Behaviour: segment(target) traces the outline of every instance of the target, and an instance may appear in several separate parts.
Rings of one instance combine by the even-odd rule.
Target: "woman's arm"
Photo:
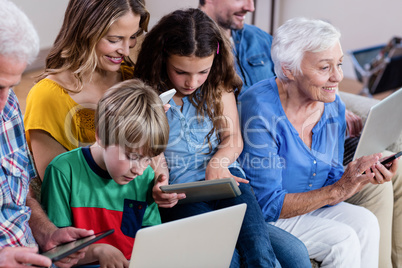
[[[42,181],[47,167],[52,160],[58,155],[68,151],[50,135],[46,132],[42,130],[30,130],[29,132],[31,144],[31,147],[36,168],[39,176]]]
[[[206,180],[217,179],[229,177],[234,177],[228,170],[228,166],[234,162],[240,155],[243,149],[243,142],[240,131],[239,120],[235,97],[233,92],[228,92],[224,91],[222,94],[223,112],[223,121],[222,128],[218,130],[220,139],[220,143],[216,152],[209,162],[206,171]],[[248,183],[248,181],[241,178],[235,177],[235,179],[239,182]]]
[[[359,191],[374,178],[374,173],[370,171],[370,167],[377,162],[379,158],[379,154],[374,154],[372,155],[362,157],[350,163],[342,176],[338,181],[331,185],[323,187],[319,189],[302,193],[287,193],[285,197],[280,215],[280,218],[288,218],[304,214],[310,212],[327,205],[335,205],[347,199]]]
[[[72,227],[61,228],[57,228],[49,219],[39,203],[32,195],[33,192],[32,189],[28,192],[26,203],[30,208],[32,212],[30,217],[29,224],[36,241],[40,246],[42,250],[48,250],[58,245],[83,237],[89,236],[94,234],[93,230],[88,230],[80,229]],[[78,262],[79,259],[83,258],[84,255],[87,248],[84,249],[72,254],[56,263],[58,267],[70,267]]]

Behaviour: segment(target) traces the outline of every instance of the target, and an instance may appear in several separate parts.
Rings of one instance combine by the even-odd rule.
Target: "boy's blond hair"
[[[97,137],[103,146],[118,145],[129,150],[140,150],[143,155],[152,157],[161,154],[166,148],[169,137],[169,127],[162,103],[159,97],[153,88],[138,79],[131,79],[117,84],[108,90],[98,103],[97,109],[95,115],[95,124]]]

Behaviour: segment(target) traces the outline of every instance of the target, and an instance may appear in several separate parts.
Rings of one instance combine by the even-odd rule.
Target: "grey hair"
[[[299,18],[294,18],[287,21],[277,29],[274,35],[271,51],[271,55],[274,63],[275,72],[278,78],[282,81],[288,81],[288,79],[283,72],[282,68],[289,70],[294,74],[302,74],[301,67],[301,63],[306,52],[318,52],[326,50],[334,46],[340,39],[341,34],[334,26],[327,22],[317,19]]]
[[[30,64],[34,61],[39,51],[39,37],[34,27],[31,22],[22,10],[19,8],[12,2],[8,0],[0,0],[0,55],[11,56],[16,60]]]

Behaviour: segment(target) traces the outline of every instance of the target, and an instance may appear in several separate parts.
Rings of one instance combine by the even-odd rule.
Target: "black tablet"
[[[50,258],[52,262],[56,262],[66,257],[79,250],[84,248],[97,241],[113,233],[115,229],[110,229],[110,230],[97,233],[93,235],[86,237],[81,238],[64,244],[59,245],[45,252],[44,252],[40,254]]]
[[[179,200],[178,204],[188,203],[195,202],[202,202],[221,199],[236,197],[242,194],[234,178],[224,178],[221,179],[183,183],[169,185],[165,185],[160,187],[163,192],[170,193],[186,193],[186,199]]]

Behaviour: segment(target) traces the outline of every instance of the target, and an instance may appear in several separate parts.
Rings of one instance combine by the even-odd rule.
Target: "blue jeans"
[[[235,198],[231,198],[206,202],[193,203],[177,205],[169,209],[160,209],[163,222],[171,221],[200,214],[240,204],[244,203],[248,204],[236,246],[236,249],[241,257],[241,266],[252,267],[275,267],[276,260],[273,248],[272,248],[266,224],[263,217],[262,213],[254,194],[249,184],[240,183],[239,187],[242,193],[241,195]],[[240,171],[236,169],[229,169],[234,176],[243,177]],[[236,268],[240,266],[238,258],[233,258],[231,266]]]
[[[308,252],[306,247],[302,241],[288,232],[278,227],[271,225],[273,224],[266,223],[268,232],[275,255],[280,264],[282,268],[310,268],[311,264]]]
[[[266,223],[267,229],[276,258],[276,268],[311,268],[311,264],[307,249],[303,242],[288,232],[282,229],[268,223]],[[231,267],[241,267],[241,258],[236,248],[231,264]]]

